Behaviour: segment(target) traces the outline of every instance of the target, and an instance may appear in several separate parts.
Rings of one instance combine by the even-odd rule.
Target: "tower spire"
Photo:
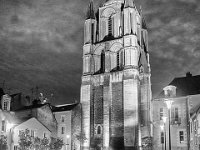
[[[134,0],[124,0],[124,8],[131,7],[135,7]]]
[[[86,17],[86,19],[95,19],[95,14],[94,9],[93,0],[90,0],[87,12]]]

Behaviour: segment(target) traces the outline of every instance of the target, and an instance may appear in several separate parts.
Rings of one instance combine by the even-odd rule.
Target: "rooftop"
[[[193,75],[189,72],[188,72],[185,77],[180,77],[174,78],[170,84],[168,85],[172,85],[176,87],[176,97],[179,97],[191,95],[195,95],[200,94],[200,75],[192,76]],[[166,97],[164,95],[164,91],[162,91],[157,98],[162,98]]]
[[[52,107],[52,111],[55,112],[69,111],[73,110],[78,104],[79,103],[75,103],[71,104],[67,104],[59,105]]]

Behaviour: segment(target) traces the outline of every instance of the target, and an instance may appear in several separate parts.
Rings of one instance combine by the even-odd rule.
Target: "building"
[[[142,15],[142,11],[138,11],[133,1],[134,0],[108,0],[95,12],[93,6],[93,1],[90,2],[85,22],[84,29],[83,63],[83,69],[81,91],[82,119],[82,133],[87,137],[82,143],[82,149],[87,150],[91,148],[100,149],[139,149],[142,145],[146,146],[147,145],[144,141],[142,141],[152,137],[151,122],[151,83],[150,79],[151,75],[149,60],[148,45],[148,34],[146,25]]]
[[[193,116],[189,114],[191,114],[196,106],[200,105],[200,88],[199,84],[200,80],[200,76],[193,76],[189,73],[184,77],[175,78],[168,86],[166,86],[158,97],[154,99],[152,103],[153,107],[152,111],[153,119],[153,138],[154,150],[161,149],[165,147],[168,149],[171,141],[171,146],[172,150],[188,150],[191,146],[190,121],[192,121]],[[170,109],[167,106],[167,101],[172,102]],[[169,124],[170,126],[170,135],[169,137]],[[166,121],[163,120],[163,117],[165,117]],[[168,140],[170,136],[171,140]],[[163,127],[164,124],[164,129]]]
[[[73,120],[75,120],[74,112],[78,106],[80,104],[76,103],[74,104],[68,104],[58,105],[54,107],[53,108],[53,114],[54,114],[57,121],[57,137],[63,139],[64,144],[62,150],[70,150],[74,149],[78,150],[74,142],[73,137],[75,133],[74,131],[73,133],[73,127],[75,128],[76,125],[76,131],[78,130],[77,125],[78,127],[77,123],[73,123]]]
[[[21,119],[27,118],[31,118],[34,117],[50,130],[52,135],[50,136],[55,137],[57,136],[57,122],[55,117],[52,111],[52,106],[49,104],[48,103],[44,104],[37,104],[38,103],[29,106],[25,106],[20,109],[16,110],[15,113],[16,116]]]
[[[50,142],[51,136],[51,131],[35,118],[34,117],[23,121],[20,123],[16,125],[12,128],[12,135],[11,139],[12,143],[11,144],[11,149],[9,150],[18,150],[19,146],[19,138],[20,140],[19,136],[20,132],[25,132],[27,130],[29,131],[29,135],[30,135],[32,139],[37,138],[35,137],[42,139],[47,138]]]
[[[195,107],[191,110],[190,115],[191,116],[190,119],[190,149],[193,150],[199,150],[200,148],[200,105],[196,105],[196,107]],[[200,97],[199,95],[199,99],[200,101]]]
[[[11,137],[11,129],[14,125],[14,124],[18,123],[18,121],[15,116],[14,113],[15,112],[5,111],[1,109],[0,110],[0,140],[5,142],[3,145],[1,141],[1,145],[0,148],[1,150],[5,149],[6,145],[8,149],[8,150],[12,149],[11,148],[12,141],[10,137]]]

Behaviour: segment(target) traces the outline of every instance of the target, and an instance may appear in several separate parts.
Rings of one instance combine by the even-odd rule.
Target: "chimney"
[[[187,72],[186,75],[186,77],[192,77],[192,74],[189,72]]]

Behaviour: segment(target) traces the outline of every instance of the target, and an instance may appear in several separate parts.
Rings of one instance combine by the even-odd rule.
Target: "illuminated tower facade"
[[[93,1],[90,1],[85,22],[84,29],[83,63],[83,69],[81,91],[82,117],[82,132],[87,139],[82,142],[81,146],[83,150],[96,149],[102,150],[113,149],[123,149],[127,150],[140,149],[142,145],[142,139],[144,139],[151,136],[151,97],[151,92],[150,69],[148,47],[148,35],[146,26],[141,11],[138,11],[133,0],[107,0],[104,4],[100,6],[96,14],[93,7]]]

